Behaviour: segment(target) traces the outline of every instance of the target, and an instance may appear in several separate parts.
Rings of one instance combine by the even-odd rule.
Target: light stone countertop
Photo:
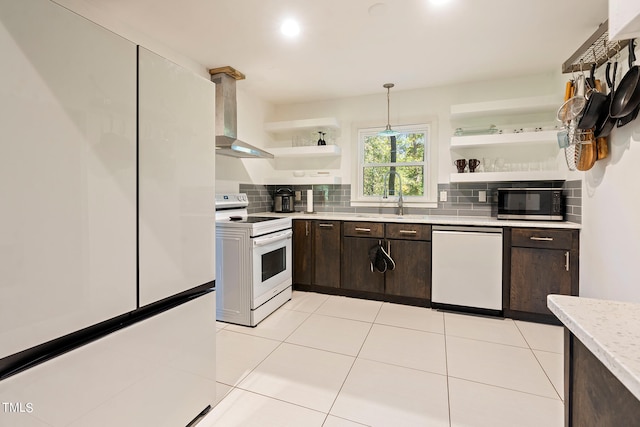
[[[420,223],[438,225],[447,225],[505,227],[557,228],[560,229],[580,229],[582,224],[564,221],[547,221],[499,220],[494,217],[482,217],[484,216],[473,217],[430,215],[408,215],[400,216],[391,214],[347,213],[329,212],[307,213],[303,212],[285,213],[262,212],[249,215],[252,216],[289,217],[293,219],[316,219],[325,220],[358,221]]]
[[[547,299],[548,307],[558,318],[629,390],[634,396],[640,400],[640,304],[561,295],[549,295]]]

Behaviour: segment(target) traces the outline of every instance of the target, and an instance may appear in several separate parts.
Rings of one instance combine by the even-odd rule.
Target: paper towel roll
[[[313,200],[313,190],[309,189],[308,191],[307,189],[307,204],[306,211],[310,213],[314,211]]]

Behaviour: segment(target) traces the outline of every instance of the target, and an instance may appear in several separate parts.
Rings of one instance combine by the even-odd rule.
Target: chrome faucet
[[[402,185],[402,181],[401,177],[399,173],[390,171],[386,173],[383,177],[384,189],[384,193],[383,198],[386,199],[388,198],[388,192],[389,188],[388,183],[388,179],[392,173],[397,176],[399,181],[398,213],[399,217],[403,215],[403,204]]]

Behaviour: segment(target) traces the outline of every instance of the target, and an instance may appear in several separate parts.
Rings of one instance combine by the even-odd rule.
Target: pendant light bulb
[[[382,86],[387,89],[387,124],[385,130],[378,132],[378,136],[388,137],[397,136],[401,134],[400,132],[392,130],[390,124],[390,89],[395,85],[392,83],[387,83]]]

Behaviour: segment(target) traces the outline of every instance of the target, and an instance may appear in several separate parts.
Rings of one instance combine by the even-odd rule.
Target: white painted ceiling
[[[386,92],[382,83],[395,82],[394,91],[559,71],[562,63],[607,19],[607,0],[452,0],[447,4],[437,7],[424,0],[83,0],[114,15],[131,27],[208,68],[230,65],[246,74],[247,79],[241,83],[243,89],[276,105],[338,98]],[[297,40],[288,40],[279,33],[279,25],[287,17],[295,17],[301,24],[301,34]]]

